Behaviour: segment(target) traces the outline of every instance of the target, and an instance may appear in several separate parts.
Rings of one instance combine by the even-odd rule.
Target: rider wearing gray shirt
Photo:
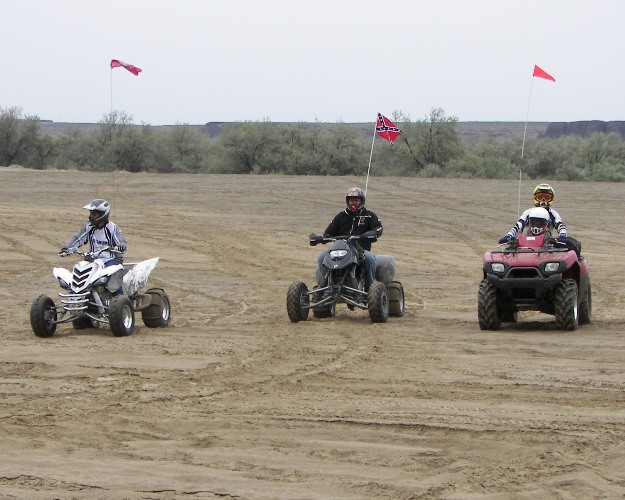
[[[93,253],[109,247],[117,252],[103,251],[99,256],[106,260],[107,266],[123,262],[123,253],[127,248],[127,244],[123,232],[119,226],[113,222],[109,221],[110,205],[106,200],[100,199],[96,199],[83,207],[90,211],[88,222],[71,238],[67,241],[59,254],[67,254],[70,249],[76,248],[89,243],[91,252]]]

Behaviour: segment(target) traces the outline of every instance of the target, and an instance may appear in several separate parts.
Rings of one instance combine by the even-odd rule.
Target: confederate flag
[[[376,131],[378,135],[385,139],[390,143],[393,144],[397,137],[401,134],[401,130],[395,126],[396,125],[387,118],[379,113],[378,114],[376,126]]]
[[[116,67],[123,67],[133,74],[138,76],[139,74],[142,70],[139,68],[133,65],[129,64],[126,63],[116,59],[112,59],[110,65],[111,69],[115,68]]]

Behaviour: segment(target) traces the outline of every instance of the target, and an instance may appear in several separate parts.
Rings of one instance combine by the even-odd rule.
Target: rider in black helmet
[[[381,221],[376,214],[366,209],[365,204],[365,195],[362,189],[358,187],[350,188],[345,197],[346,208],[335,216],[324,232],[323,237],[348,236],[355,236],[367,233],[372,234],[373,238],[363,238],[358,241],[362,248],[361,263],[365,271],[365,290],[367,291],[374,280],[376,267],[375,257],[371,252],[371,244],[382,235],[383,229]],[[319,275],[323,275],[322,268],[323,260],[327,252],[322,252],[318,258]]]

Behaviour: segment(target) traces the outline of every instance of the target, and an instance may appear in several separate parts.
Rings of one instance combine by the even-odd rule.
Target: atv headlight
[[[545,272],[550,272],[550,273],[558,271],[560,264],[559,262],[549,262],[545,264]]]
[[[59,283],[61,287],[62,288],[68,290],[70,289],[70,285],[63,280],[64,279],[58,278]]]
[[[93,285],[102,285],[106,283],[108,281],[109,277],[110,276],[103,276],[93,283]]]
[[[339,250],[334,250],[330,251],[330,256],[332,259],[336,259],[344,257],[346,254],[347,256],[347,250],[343,249]]]
[[[503,263],[491,263],[491,267],[492,271],[498,273],[502,273],[505,271],[505,267]]]

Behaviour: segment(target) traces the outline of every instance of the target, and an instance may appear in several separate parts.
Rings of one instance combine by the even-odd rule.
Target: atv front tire
[[[149,328],[164,328],[169,326],[171,318],[171,303],[165,291],[161,289],[154,288],[146,291],[146,294],[151,295],[151,303],[147,308],[141,311],[142,319],[145,326]]]
[[[557,285],[554,289],[554,305],[556,322],[560,329],[567,330],[577,330],[579,322],[579,314],[577,300],[578,291],[576,282],[570,279],[566,279]]]
[[[309,301],[308,289],[306,284],[302,282],[294,282],[288,287],[286,303],[288,316],[291,321],[295,323],[300,321],[304,321],[307,319],[309,311],[308,306],[310,302]]]
[[[479,286],[478,295],[478,317],[479,325],[481,330],[498,330],[501,326],[501,320],[500,320],[497,308],[497,288],[486,280],[482,280]]]
[[[32,330],[36,336],[44,338],[50,337],[55,333],[57,316],[55,305],[52,299],[45,295],[41,295],[32,302],[30,313],[30,319]]]
[[[123,295],[117,295],[111,300],[109,308],[109,322],[111,330],[114,336],[119,337],[128,336],[133,333],[135,322],[134,310],[131,302],[127,296]]]
[[[373,323],[383,323],[387,322],[389,315],[389,299],[386,284],[375,280],[370,286],[368,294],[368,307],[370,318]]]

